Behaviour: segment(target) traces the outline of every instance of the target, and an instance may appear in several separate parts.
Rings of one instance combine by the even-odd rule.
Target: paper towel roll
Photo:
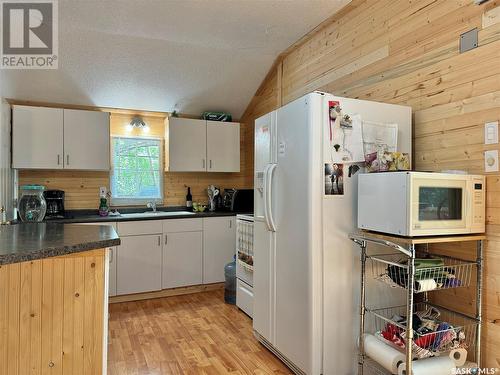
[[[416,291],[418,292],[422,292],[429,291],[433,290],[437,288],[437,284],[435,280],[433,279],[424,279],[416,282]]]
[[[417,360],[412,362],[412,375],[451,375],[456,367],[454,360],[446,356],[441,356],[439,357],[435,357]],[[403,362],[398,368],[398,375],[407,375],[406,370],[406,362]]]
[[[452,349],[448,354],[449,358],[450,358],[454,361],[455,365],[455,366],[460,367],[464,365],[467,359],[467,351],[463,348],[458,348],[456,349]]]
[[[398,370],[398,365],[405,360],[405,355],[401,352],[378,339],[374,336],[370,334],[365,334],[363,338],[364,340],[364,349],[365,353],[372,359],[378,363],[392,374],[396,374]]]

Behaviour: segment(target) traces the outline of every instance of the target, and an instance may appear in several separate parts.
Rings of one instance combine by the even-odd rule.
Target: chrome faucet
[[[149,201],[151,202],[147,202],[147,208],[151,208],[153,211],[154,212],[158,211],[157,210],[157,206],[155,201]]]

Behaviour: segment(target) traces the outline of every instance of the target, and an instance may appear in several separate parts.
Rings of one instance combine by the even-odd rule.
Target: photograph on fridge
[[[325,163],[324,174],[325,182],[324,180],[325,191],[325,195],[344,195],[344,164],[336,163]]]

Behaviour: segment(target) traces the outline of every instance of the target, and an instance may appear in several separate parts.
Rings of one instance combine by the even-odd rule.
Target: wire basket
[[[422,302],[414,305],[413,312],[414,321],[413,328],[419,319],[421,326],[414,331],[414,339],[412,349],[415,358],[425,358],[435,356],[453,349],[462,348],[466,349],[468,353],[474,353],[478,320],[433,304]],[[376,309],[367,309],[368,316],[372,321],[372,326],[375,330],[375,335],[384,340],[390,345],[402,351],[405,349],[407,332],[406,323],[406,305]]]
[[[238,263],[249,271],[253,271],[253,256],[254,252],[253,245],[253,230],[254,226],[252,221],[243,220],[237,219],[237,226],[236,230],[237,234],[237,245]]]
[[[464,287],[469,287],[474,274],[474,268],[477,262],[466,261],[451,257],[432,254],[425,254],[425,257],[415,259],[415,272],[414,293],[420,293],[435,290]],[[386,283],[393,287],[408,289],[408,258],[400,253],[395,254],[385,254],[371,255],[367,257],[371,261],[372,274],[375,279]]]

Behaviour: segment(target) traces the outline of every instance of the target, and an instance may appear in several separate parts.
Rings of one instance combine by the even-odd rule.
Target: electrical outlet
[[[498,172],[499,170],[498,157],[498,150],[488,150],[490,151],[485,151],[484,155],[485,165],[485,172]]]
[[[498,142],[498,121],[494,122],[491,122],[485,123],[484,128],[484,133],[485,139],[484,143],[487,144],[497,144]]]
[[[99,190],[99,195],[102,196],[106,196],[107,192],[107,187],[100,187]]]

